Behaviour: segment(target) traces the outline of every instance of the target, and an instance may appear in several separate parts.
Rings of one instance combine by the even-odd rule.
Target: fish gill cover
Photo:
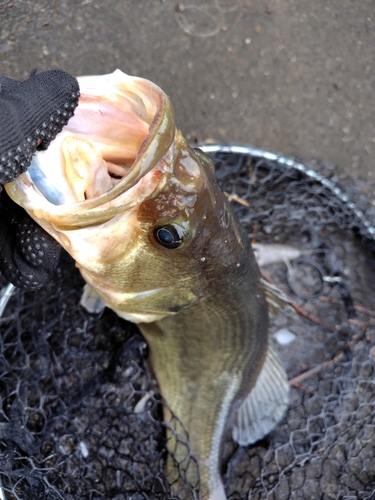
[[[290,298],[290,304],[271,320],[271,338],[286,368],[292,387],[290,408],[276,429],[263,441],[244,448],[229,441],[225,444],[223,478],[228,499],[370,499],[375,497],[375,293],[374,266],[375,240],[373,195],[374,185],[340,179],[347,189],[343,191],[334,186],[336,172],[328,166],[314,164],[319,174],[296,162],[260,151],[209,146],[221,187],[230,196],[234,208],[251,239],[261,244],[288,244],[299,250],[300,256],[288,263],[278,262],[262,267],[263,277],[270,287],[274,285]],[[28,293],[17,290],[0,320],[0,476],[2,483],[0,494],[9,499],[172,499],[169,483],[163,472],[168,449],[165,439],[166,426],[176,427],[174,423],[163,422],[162,401],[155,381],[147,368],[147,346],[133,325],[122,320],[108,309],[98,315],[86,313],[79,305],[83,282],[70,257],[64,255],[53,282],[39,293]],[[186,459],[175,468],[183,478],[187,460],[195,460],[189,453],[188,435],[180,435],[178,439],[186,444]],[[194,498],[196,485],[186,484],[179,497]],[[267,247],[267,251],[281,252],[280,247]]]

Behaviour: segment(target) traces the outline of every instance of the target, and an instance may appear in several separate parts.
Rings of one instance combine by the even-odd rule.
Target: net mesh
[[[373,185],[340,179],[342,186],[338,189],[335,169],[323,164],[308,165],[254,150],[242,151],[212,147],[207,150],[215,160],[218,182],[232,200],[233,207],[252,240],[267,247],[268,253],[286,252],[285,260],[262,266],[263,280],[289,297],[289,304],[271,319],[271,339],[285,366],[292,386],[290,409],[275,430],[261,442],[245,448],[228,441],[224,446],[222,475],[229,499],[375,499],[375,304],[374,255],[375,251],[374,206],[371,202]],[[69,256],[64,255],[52,283],[40,292],[29,293],[16,290],[0,320],[0,493],[6,499],[173,499],[169,482],[176,481],[183,486],[179,497],[195,498],[198,485],[184,484],[184,472],[191,457],[187,436],[179,434],[178,439],[186,444],[186,459],[177,465],[168,481],[164,474],[164,465],[173,448],[165,440],[166,428],[182,430],[175,421],[163,422],[163,402],[154,378],[147,365],[147,346],[134,325],[126,322],[107,309],[100,314],[89,314],[79,306],[83,281]],[[299,250],[299,258],[293,259],[281,243]]]

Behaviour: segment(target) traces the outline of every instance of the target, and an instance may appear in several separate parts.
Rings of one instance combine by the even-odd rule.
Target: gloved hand
[[[0,252],[0,271],[13,285],[34,291],[46,283],[56,267],[60,253],[60,248],[53,238],[32,220],[25,211],[11,200],[1,186],[13,180],[27,169],[36,150],[45,150],[73,115],[79,99],[79,88],[77,80],[61,70],[54,70],[41,73],[32,72],[28,80],[21,82],[0,75]]]

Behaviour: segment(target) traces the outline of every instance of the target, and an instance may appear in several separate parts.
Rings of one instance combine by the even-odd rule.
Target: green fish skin
[[[289,389],[284,371],[268,342],[268,311],[258,268],[249,240],[215,181],[213,164],[205,154],[190,147],[175,126],[173,107],[165,93],[151,82],[125,75],[117,70],[113,75],[80,78],[81,100],[74,117],[46,152],[39,154],[31,172],[24,174],[6,187],[8,194],[18,203],[71,254],[87,283],[106,305],[126,319],[137,323],[149,346],[151,366],[166,404],[164,419],[172,422],[167,433],[168,446],[172,453],[166,462],[166,472],[175,494],[182,498],[190,498],[178,472],[185,471],[188,483],[199,488],[201,500],[226,500],[221,476],[223,442],[231,435],[241,445],[251,444],[271,431],[287,409]],[[175,437],[186,430],[189,444]],[[196,462],[188,459],[189,445]],[[54,191],[49,198],[51,184]]]

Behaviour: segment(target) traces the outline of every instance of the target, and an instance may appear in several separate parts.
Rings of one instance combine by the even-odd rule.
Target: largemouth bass
[[[289,390],[284,370],[268,343],[268,315],[258,267],[247,237],[215,180],[213,163],[205,154],[191,148],[175,125],[173,108],[167,95],[155,85],[145,80],[128,76],[118,70],[110,75],[78,78],[82,95],[75,115],[47,151],[38,153],[28,171],[5,187],[11,198],[21,206],[71,254],[86,281],[108,307],[127,320],[137,323],[149,346],[151,365],[166,403],[165,420],[174,414],[188,433],[191,449],[196,458],[199,471],[185,460],[186,449],[170,434],[175,460],[180,461],[190,483],[199,483],[201,499],[221,500],[226,498],[221,477],[221,453],[228,431],[241,446],[251,444],[266,435],[282,417],[287,407]],[[180,483],[173,473],[173,461],[170,457],[165,468],[177,493]]]

